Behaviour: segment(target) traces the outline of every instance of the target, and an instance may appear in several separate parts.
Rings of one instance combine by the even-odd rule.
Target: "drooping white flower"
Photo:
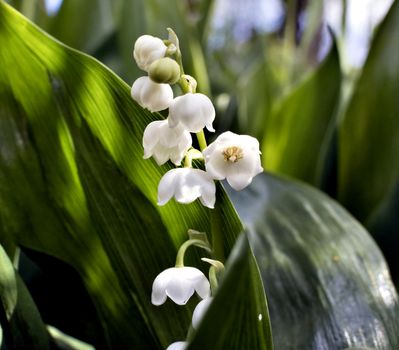
[[[168,119],[170,127],[174,127],[180,124],[188,131],[194,133],[200,132],[205,127],[210,131],[214,132],[215,131],[212,125],[213,121],[215,118],[215,109],[210,99],[206,95],[199,93],[188,93],[184,95],[176,97],[169,106],[169,115]]]
[[[171,344],[170,344],[166,350],[185,350],[187,345],[188,345],[188,342],[184,341],[178,341]]]
[[[147,159],[153,156],[158,165],[162,165],[170,159],[175,165],[179,165],[184,157],[187,150],[191,147],[192,141],[190,133],[182,128],[183,127],[170,128],[167,120],[153,121],[145,129],[143,137],[144,159]]]
[[[204,315],[208,309],[213,299],[214,298],[210,297],[202,300],[198,303],[194,310],[192,317],[192,325],[194,329],[198,329],[200,323]]]
[[[240,135],[230,132],[225,132],[218,137],[215,141],[206,148],[203,152],[206,170],[214,179],[221,180],[226,178],[228,183],[236,190],[241,190],[251,183],[254,176],[255,176],[263,171],[260,160],[259,142],[256,138],[246,135]]]
[[[168,171],[161,179],[158,188],[158,205],[165,205],[173,196],[180,203],[186,204],[190,203],[199,198],[203,205],[209,208],[214,208],[216,188],[214,181],[208,173],[200,169],[186,168],[179,168]]]
[[[177,267],[169,268],[160,273],[155,279],[152,286],[151,302],[155,305],[160,305],[164,303],[168,297],[178,305],[182,305],[186,304],[190,297],[196,292],[202,299],[207,298],[210,294],[210,285],[208,280],[202,272],[196,268],[183,266],[185,267]]]
[[[133,84],[131,90],[131,96],[138,104],[144,108],[146,108],[152,112],[155,112],[163,110],[169,107],[169,106],[173,100],[173,92],[171,87],[167,84],[160,84],[154,83],[148,76],[144,76],[137,79]]]
[[[141,35],[136,41],[134,45],[134,49],[133,54],[135,60],[139,68],[145,71],[148,71],[149,66],[156,60],[165,56],[166,51],[167,47],[164,43],[160,38],[149,35]]]

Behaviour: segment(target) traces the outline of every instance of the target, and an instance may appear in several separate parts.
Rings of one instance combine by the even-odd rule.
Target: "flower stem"
[[[215,259],[223,262],[225,257],[224,254],[223,235],[223,231],[221,219],[222,214],[217,200],[216,202],[215,209],[210,212],[211,229],[212,245],[213,259]],[[217,187],[217,191],[219,190]]]
[[[201,152],[202,151],[207,147],[207,144],[204,132],[202,129],[200,132],[196,133],[196,135]]]
[[[209,263],[211,266],[209,270],[209,279],[211,287],[212,295],[215,295],[216,292],[218,287],[218,283],[222,273],[224,272],[224,265],[220,261],[206,258],[202,258],[201,260]]]
[[[204,249],[210,252],[211,250],[209,246],[203,240],[195,239],[189,239],[181,245],[178,251],[176,258],[176,262],[175,267],[184,267],[184,258],[187,248],[193,245]]]

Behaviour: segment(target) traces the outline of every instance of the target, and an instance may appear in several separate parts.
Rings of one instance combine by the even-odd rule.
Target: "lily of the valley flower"
[[[179,342],[175,342],[171,344],[170,344],[166,350],[185,350],[187,345],[188,345],[188,342],[184,341],[177,341]]]
[[[187,204],[192,202],[199,198],[203,205],[209,208],[214,208],[216,188],[215,184],[211,176],[203,170],[190,168],[179,168],[168,171],[161,179],[158,188],[158,205],[165,205],[173,196],[180,203]]]
[[[141,35],[136,41],[134,47],[133,55],[136,62],[140,69],[148,71],[150,65],[156,60],[165,56],[166,51],[167,47],[161,39],[150,35]]]
[[[154,82],[147,76],[144,76],[137,79],[133,84],[131,90],[131,96],[138,104],[144,108],[146,108],[152,112],[155,112],[163,110],[169,107],[169,106],[173,100],[173,92],[171,87],[167,84],[158,84]]]
[[[160,273],[153,282],[151,300],[152,304],[156,305],[160,305],[164,303],[168,297],[179,305],[184,305],[195,292],[203,299],[209,297],[210,293],[210,285],[208,280],[202,272],[196,268],[183,266],[185,267],[177,267],[169,268]]]
[[[202,300],[198,303],[194,310],[192,317],[192,325],[194,329],[198,329],[200,323],[204,315],[208,309],[213,299],[214,298],[210,297]]]
[[[179,165],[184,157],[187,150],[191,147],[192,141],[190,133],[182,128],[183,127],[170,128],[167,120],[153,121],[145,129],[143,137],[144,159],[151,158],[149,157],[153,156],[158,165],[162,165],[170,159],[175,165]]]
[[[194,133],[200,132],[205,127],[210,131],[214,132],[215,131],[212,125],[213,121],[215,118],[215,109],[210,99],[206,95],[199,93],[188,93],[184,95],[176,97],[169,106],[169,115],[168,119],[170,127],[175,127],[180,123],[187,131]]]
[[[214,179],[221,180],[226,178],[228,183],[236,190],[241,190],[251,183],[254,176],[255,176],[263,171],[260,160],[259,142],[256,138],[246,135],[240,135],[230,132],[226,132],[221,135],[203,151],[205,162],[206,170]]]

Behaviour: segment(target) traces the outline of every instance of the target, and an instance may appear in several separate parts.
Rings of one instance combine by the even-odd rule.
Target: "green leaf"
[[[48,334],[40,315],[28,291],[21,278],[15,270],[13,265],[2,246],[0,246],[0,299],[1,329],[8,330],[4,336],[0,330],[0,347],[3,343],[3,340],[8,341],[11,349],[22,349],[43,350],[50,349]],[[9,339],[6,338],[9,334]]]
[[[309,186],[270,175],[264,174],[255,178],[253,184],[245,191],[231,193],[231,197],[240,215],[247,227],[249,240],[261,272],[268,300],[274,342],[276,349],[344,349],[348,347],[363,347],[393,349],[399,348],[399,312],[398,295],[390,279],[386,264],[378,248],[363,227],[356,221],[338,204],[325,195]]]
[[[312,183],[317,183],[317,167],[321,151],[321,147],[334,113],[336,104],[338,100],[341,79],[338,55],[335,45],[329,55],[317,70],[307,77],[305,81],[289,92],[273,110],[264,125],[264,135],[262,144],[263,164],[269,171],[285,174]]]
[[[256,262],[249,246],[247,237],[243,234],[238,240],[228,260],[222,283],[212,303],[203,318],[201,324],[189,346],[189,350],[200,349],[273,349],[270,325],[263,285],[259,277],[259,272]],[[254,303],[247,302],[254,299]]]
[[[131,99],[129,87],[105,67],[93,59],[66,47],[49,37],[4,3],[0,3],[0,107],[0,241],[9,242],[45,253],[72,265],[79,273],[95,305],[108,342],[103,348],[122,349],[138,348],[147,349],[164,348],[175,339],[184,339],[191,320],[192,303],[184,307],[178,307],[169,301],[157,308],[150,303],[151,285],[157,274],[174,264],[177,249],[187,238],[187,229],[193,229],[207,233],[215,243],[218,255],[227,257],[243,227],[224,192],[219,188],[217,205],[214,211],[206,209],[197,202],[189,205],[182,205],[172,202],[162,207],[157,206],[157,186],[160,178],[171,166],[158,167],[153,160],[142,160],[142,132],[149,122],[163,117],[144,110]],[[188,262],[198,265],[200,256],[198,252],[189,257]]]
[[[238,109],[240,130],[244,130],[248,134],[261,140],[265,134],[264,126],[269,117],[272,105],[278,98],[274,95],[277,89],[267,62],[262,60],[261,62],[254,63],[240,78],[238,86]]]
[[[386,17],[377,31],[371,46],[370,52],[347,109],[339,129],[338,190],[338,199],[358,218],[364,222],[381,205],[385,197],[392,192],[399,176],[399,106],[398,102],[399,80],[399,44],[395,37],[399,30],[399,2],[395,1]]]
[[[47,326],[48,331],[52,338],[52,340],[60,350],[95,350],[95,348],[94,347],[90,345],[61,332],[60,330],[52,326]]]

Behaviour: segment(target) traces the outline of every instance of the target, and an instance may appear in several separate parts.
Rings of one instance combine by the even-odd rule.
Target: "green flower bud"
[[[173,84],[177,82],[180,78],[180,67],[176,61],[168,57],[164,57],[156,60],[150,66],[148,71],[150,79],[157,83],[164,83]]]

